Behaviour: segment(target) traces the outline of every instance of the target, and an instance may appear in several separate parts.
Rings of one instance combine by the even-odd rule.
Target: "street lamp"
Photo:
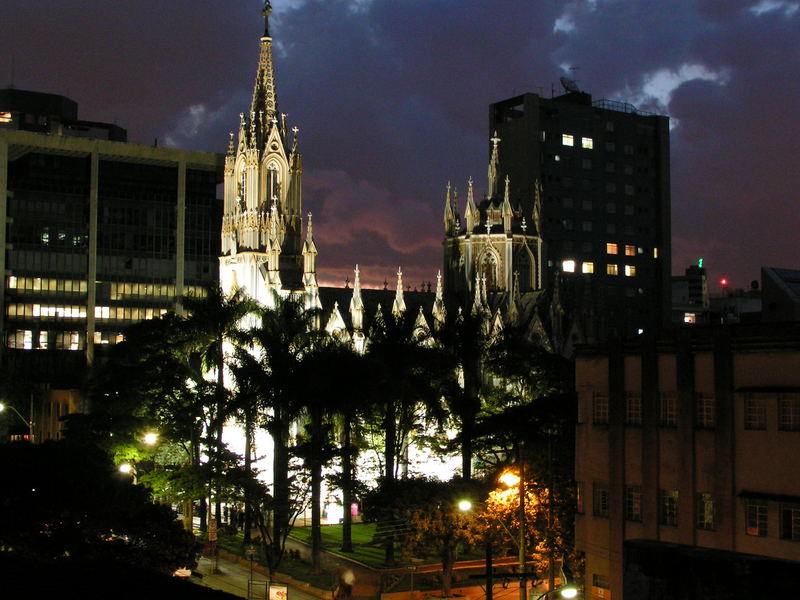
[[[145,434],[143,439],[145,444],[152,446],[153,445],[157,442],[158,438],[158,434],[154,432],[149,432]]]
[[[12,405],[5,405],[4,403],[0,403],[0,412],[4,411],[7,407],[11,409],[23,422],[27,426],[29,430],[29,440],[33,443],[33,430],[34,426],[32,418],[32,409],[31,412],[31,419],[29,420],[25,419],[19,411]]]
[[[555,589],[550,590],[546,591],[539,596],[538,596],[536,600],[544,600],[548,595],[556,593],[560,593],[561,597],[567,599],[572,599],[576,597],[578,593],[578,589],[574,585],[568,584]]]

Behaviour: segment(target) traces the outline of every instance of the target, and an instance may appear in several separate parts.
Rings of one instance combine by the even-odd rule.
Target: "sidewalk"
[[[203,586],[219,590],[244,598],[248,598],[248,581],[250,577],[249,567],[220,558],[217,565],[217,573],[212,573],[212,560],[201,556],[196,571],[203,575],[202,579],[193,578],[192,581]],[[256,571],[253,573],[254,585],[254,594],[251,598],[265,599],[265,584],[267,577],[263,574]],[[319,598],[295,586],[289,585],[288,600],[319,600]]]

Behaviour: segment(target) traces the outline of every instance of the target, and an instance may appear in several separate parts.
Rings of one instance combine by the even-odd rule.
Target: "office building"
[[[531,223],[538,224],[535,233],[541,240],[542,285],[546,290],[560,282],[563,297],[575,298],[574,313],[594,312],[599,338],[631,336],[669,324],[671,301],[670,278],[670,210],[669,123],[666,117],[642,113],[630,104],[605,100],[592,101],[592,97],[567,81],[565,94],[548,99],[529,93],[490,105],[490,132],[499,147],[496,180],[504,183],[508,178],[510,205]]]
[[[800,471],[800,330],[796,323],[762,324],[745,325],[699,326],[677,329],[661,339],[649,337],[580,348],[576,360],[576,386],[579,404],[575,470],[579,499],[575,528],[577,548],[585,553],[587,598],[641,599],[658,598],[736,598],[775,597],[800,575],[800,480],[794,475]],[[771,574],[769,579],[760,579],[759,574]]]
[[[0,129],[0,214],[5,215],[6,227],[0,229],[0,273],[0,327],[3,343],[3,363],[17,375],[39,385],[41,394],[48,397],[51,389],[78,389],[90,365],[105,346],[122,340],[127,325],[177,307],[177,299],[217,280],[221,202],[216,199],[216,186],[222,179],[222,158],[215,154],[131,144],[108,139],[115,130],[98,127],[99,138],[65,135],[72,128],[34,132],[20,128]],[[80,403],[78,396],[66,401],[61,394],[53,406],[45,403],[35,422],[42,424],[55,413],[74,412]],[[25,98],[38,99],[27,108],[0,109],[2,114],[45,114],[49,120],[54,113],[41,108],[54,98],[26,91]],[[62,107],[74,103],[59,96]]]

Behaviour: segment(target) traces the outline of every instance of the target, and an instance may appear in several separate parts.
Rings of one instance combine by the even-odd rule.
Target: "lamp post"
[[[31,394],[31,416],[30,420],[25,419],[19,411],[12,405],[7,405],[3,403],[0,403],[0,412],[4,411],[6,408],[10,408],[23,422],[27,426],[29,430],[29,441],[33,442],[34,432],[34,425],[32,417],[33,413],[33,397]]]
[[[560,593],[561,597],[567,599],[572,599],[576,597],[578,593],[578,589],[573,585],[568,584],[555,589],[553,589],[546,591],[539,596],[538,596],[536,600],[544,600],[548,595],[556,593]]]

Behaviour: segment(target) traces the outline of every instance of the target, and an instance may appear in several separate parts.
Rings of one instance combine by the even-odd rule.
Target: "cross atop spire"
[[[272,11],[272,7],[269,0],[265,0],[263,7],[262,14],[264,18],[265,22],[264,37],[270,37],[269,28],[269,17]]]

